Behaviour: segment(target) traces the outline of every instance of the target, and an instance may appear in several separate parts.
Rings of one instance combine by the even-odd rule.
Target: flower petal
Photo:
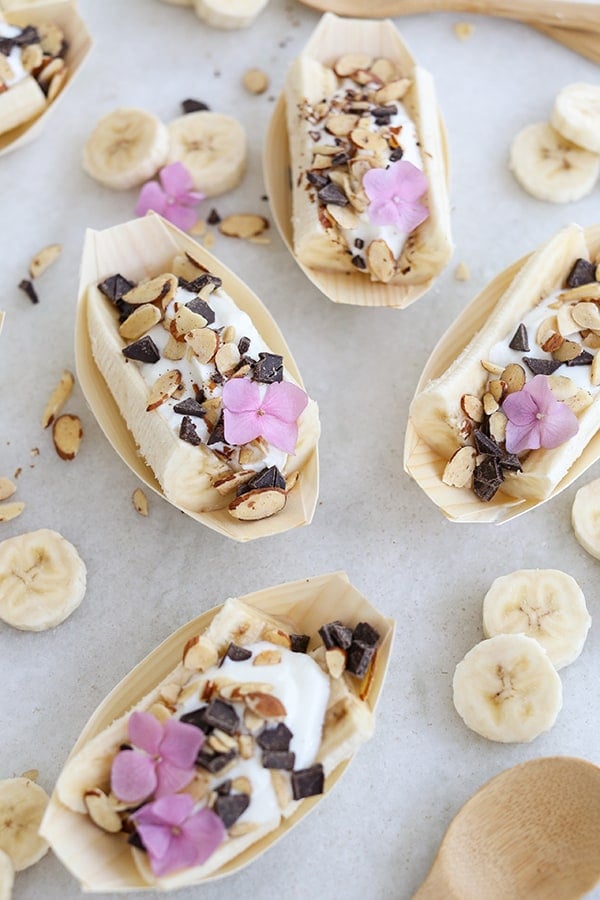
[[[422,204],[415,201],[403,201],[397,205],[395,225],[402,232],[409,234],[429,217],[429,210]]]
[[[555,400],[556,406],[546,415],[540,419],[541,446],[547,449],[552,449],[557,447],[564,443],[575,435],[579,429],[579,422],[574,412],[564,403]]]
[[[540,421],[536,419],[532,422],[528,424],[520,426],[508,420],[506,427],[506,448],[509,453],[517,454],[528,449],[537,449],[541,446],[540,439]]]
[[[167,850],[159,855],[148,849],[149,860],[152,871],[157,876],[162,876],[178,870],[190,868],[197,864],[200,848],[182,833],[176,834],[170,833]],[[139,828],[140,836],[145,844],[143,830]]]
[[[262,435],[268,443],[288,454],[293,455],[295,450],[298,434],[298,428],[296,424],[283,421],[276,417],[269,414],[265,414],[259,418]]]
[[[425,194],[428,188],[427,178],[421,170],[413,164],[404,160],[400,160],[392,164],[389,171],[392,184],[393,192],[399,194],[404,201],[416,201]]]
[[[143,750],[152,755],[156,755],[158,753],[161,741],[163,737],[163,727],[159,721],[150,713],[142,712],[133,712],[129,719],[129,738],[133,745]]]
[[[147,756],[132,750],[123,750],[116,755],[113,761],[111,771],[111,788],[116,797],[120,800],[134,804],[140,803],[152,795],[156,787],[157,781],[154,761]]]
[[[197,755],[204,741],[205,735],[198,727],[170,718],[164,723],[164,735],[160,745],[160,756],[174,765],[184,769],[194,766]]]
[[[192,178],[188,170],[182,162],[178,161],[165,166],[159,171],[159,178],[165,193],[178,200],[180,195],[192,190],[194,186]]]
[[[379,226],[396,225],[398,217],[398,212],[397,205],[390,199],[383,198],[372,201],[368,208],[368,215],[372,224]]]
[[[382,198],[388,197],[391,193],[392,185],[389,174],[389,170],[382,168],[370,168],[363,177],[362,184],[368,197],[372,202]]]
[[[285,422],[291,423],[296,422],[308,403],[308,396],[301,388],[290,382],[283,381],[270,384],[267,389],[260,407],[264,412],[276,417]]]
[[[262,432],[262,422],[263,416],[259,416],[257,412],[253,411],[241,412],[234,412],[224,409],[224,435],[227,443],[233,445],[241,445],[249,442],[260,436]]]
[[[199,856],[197,864],[205,862],[225,838],[227,833],[222,821],[212,810],[203,807],[186,821],[182,829],[185,835],[196,843],[199,849]]]
[[[154,795],[157,799],[163,798],[176,793],[190,783],[194,776],[195,769],[192,767],[183,768],[175,765],[168,760],[162,759],[156,765],[156,770],[157,784]]]
[[[184,231],[189,231],[198,219],[196,212],[192,208],[177,203],[171,204],[167,203],[163,214],[165,218],[171,222],[177,227]]]
[[[187,794],[178,794],[166,797],[145,805],[131,816],[137,824],[153,824],[173,826],[180,826],[190,814],[194,805],[192,797]]]
[[[148,853],[150,860],[164,858],[168,853],[169,847],[173,837],[171,826],[147,824],[141,824],[137,826],[137,830]]]
[[[138,216],[144,216],[148,211],[152,210],[164,216],[167,206],[167,198],[159,184],[155,181],[148,181],[141,189],[135,208],[135,214]]]
[[[515,425],[522,427],[531,425],[537,420],[538,406],[535,400],[525,385],[523,389],[514,392],[508,395],[505,399],[502,406],[502,410],[510,421]]]
[[[537,411],[543,414],[550,412],[552,407],[557,401],[550,388],[548,377],[542,374],[538,374],[525,385],[524,390],[528,393],[535,403],[537,407]]]
[[[245,378],[238,378],[227,381],[223,387],[222,400],[224,408],[236,413],[243,412],[252,411],[256,412],[259,408],[260,404],[260,391],[257,383]]]

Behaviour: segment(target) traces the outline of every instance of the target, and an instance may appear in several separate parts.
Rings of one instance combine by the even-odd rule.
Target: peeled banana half
[[[583,230],[575,224],[563,229],[527,259],[485,322],[450,366],[438,377],[426,384],[415,396],[410,407],[410,419],[420,438],[448,462],[441,480],[459,489],[473,489],[479,501],[488,502],[494,495],[542,500],[551,494],[598,430],[600,423],[600,356],[600,283],[598,279],[598,246],[589,247]],[[551,448],[543,445],[512,454],[506,447],[507,417],[502,408],[508,395],[527,388],[534,375],[543,375],[555,400],[568,406],[576,418],[574,436]]]
[[[61,805],[89,819],[95,826],[87,836],[84,865],[78,853],[78,877],[84,877],[88,888],[97,888],[92,877],[129,849],[144,884],[165,890],[198,883],[222,867],[289,817],[305,797],[323,793],[323,779],[342,761],[348,759],[373,732],[373,713],[357,693],[363,675],[374,663],[379,634],[367,622],[348,627],[338,622],[327,625],[318,634],[303,637],[289,620],[276,619],[238,600],[227,600],[205,631],[182,646],[182,662],[136,706],[90,741],[68,761],[57,782],[56,794]],[[124,745],[132,746],[130,719],[132,712],[148,712],[164,725],[177,718],[202,730],[204,739],[194,773],[181,791],[192,795],[195,810],[210,808],[222,818],[227,829],[223,841],[205,862],[156,875],[156,860],[140,849],[140,841],[128,841],[135,821],[130,817],[141,803],[128,803],[115,795],[112,773],[113,761]],[[232,816],[222,809],[223,784],[238,812]],[[68,865],[68,833],[64,831],[56,851]],[[286,749],[269,758],[269,746],[283,735]],[[117,889],[127,889],[120,880]],[[360,645],[356,659],[352,651]]]

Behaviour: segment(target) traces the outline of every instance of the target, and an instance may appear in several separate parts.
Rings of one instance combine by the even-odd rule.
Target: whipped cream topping
[[[7,86],[10,87],[27,77],[27,73],[23,67],[21,61],[22,49],[14,45],[6,59],[13,72],[13,77],[4,81]],[[0,22],[0,37],[15,37],[21,33],[21,29],[8,23]]]

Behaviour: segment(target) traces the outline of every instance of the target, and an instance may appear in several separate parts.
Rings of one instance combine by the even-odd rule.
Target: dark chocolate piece
[[[187,290],[194,292],[199,292],[209,284],[213,285],[215,290],[221,286],[222,282],[220,278],[209,273],[203,273],[191,281],[179,279],[179,284]],[[210,325],[214,320],[214,312],[209,322]]]
[[[202,316],[206,319],[208,325],[213,324],[215,320],[215,315],[214,311],[207,302],[199,297],[195,297],[184,305],[193,312]]]
[[[146,850],[138,831],[134,831],[127,839],[127,843],[132,846],[145,852]]]
[[[523,323],[520,323],[509,344],[509,348],[516,351],[529,352],[530,348],[528,339],[528,335],[526,327]]]
[[[137,305],[131,304],[121,299],[116,301],[115,302],[115,306],[119,313],[119,323],[121,324],[126,321],[133,312],[139,308]]]
[[[473,490],[477,497],[486,502],[491,500],[501,485],[504,479],[497,457],[493,456],[487,456],[480,464],[475,467],[473,481]]]
[[[380,633],[367,622],[359,622],[353,631],[352,636],[352,640],[370,646],[376,646],[380,639]]]
[[[526,357],[522,357],[523,361],[534,375],[542,374],[547,375],[553,374],[563,363],[560,361],[552,359]]]
[[[402,159],[404,152],[402,147],[398,147],[393,149],[389,157],[390,162],[394,162]]]
[[[39,298],[33,284],[30,280],[26,279],[22,279],[19,284],[18,287],[26,294],[33,304],[37,304],[39,302]]]
[[[478,453],[489,454],[496,456],[500,456],[501,449],[495,440],[480,429],[477,429],[473,434],[476,449]]]
[[[291,776],[291,782],[294,800],[298,800],[323,793],[324,783],[324,773],[322,763],[318,763],[305,769],[294,771]]]
[[[522,466],[517,455],[511,453],[503,452],[499,458],[499,462],[502,469],[506,469],[512,471],[522,471]]]
[[[352,257],[351,261],[354,266],[359,269],[364,270],[366,269],[366,263],[363,257],[357,254]]]
[[[295,753],[289,751],[275,750],[267,750],[263,752],[261,761],[264,768],[292,771],[294,767],[295,759]]]
[[[241,357],[247,352],[249,348],[251,343],[250,339],[246,336],[242,336],[238,342],[238,350]]]
[[[112,302],[116,304],[130,290],[136,285],[118,273],[117,273],[107,278],[98,285],[98,289]],[[132,308],[138,308],[134,306]]]
[[[330,204],[344,206],[349,204],[348,198],[342,189],[336,184],[330,182],[320,189],[317,194],[318,198],[325,204]]]
[[[144,335],[143,337],[123,348],[122,352],[124,356],[130,359],[147,363],[156,363],[160,358],[159,350],[150,335]]]
[[[273,727],[265,727],[256,737],[256,742],[263,750],[284,751],[288,751],[291,740],[293,735],[290,729],[282,722]]]
[[[292,652],[302,653],[306,653],[307,651],[311,636],[302,634],[290,634],[290,648]]]
[[[314,186],[319,190],[323,188],[331,182],[329,176],[325,175],[320,172],[316,171],[308,171],[307,174],[307,180]]]
[[[360,250],[364,248],[364,240],[361,238],[356,238],[354,242],[354,244],[355,248]]]
[[[227,766],[237,755],[236,750],[232,749],[224,753],[212,753],[208,748],[203,746],[198,755],[195,764],[209,771],[212,774],[216,774]]]
[[[219,418],[209,436],[207,443],[208,447],[216,443],[225,443],[224,426],[224,417],[222,411]]]
[[[353,640],[346,652],[346,670],[358,677],[363,677],[367,672],[370,663],[375,653],[375,647]]]
[[[260,471],[244,484],[240,485],[237,492],[237,497],[252,490],[267,488],[278,488],[284,491],[286,486],[284,478],[276,466],[271,466]]]
[[[331,164],[332,168],[348,163],[351,157],[347,151],[343,151],[331,157]]]
[[[585,365],[589,365],[593,362],[594,356],[586,350],[582,350],[580,354],[574,358],[567,361],[566,364],[569,367]]]
[[[230,642],[225,655],[233,661],[243,661],[249,659],[252,655],[251,651],[232,642]]]
[[[40,36],[36,28],[31,25],[27,25],[19,34],[14,36],[13,39],[15,45],[22,47],[40,42]]]
[[[220,783],[215,789],[216,793],[220,796],[228,796],[231,792],[232,783],[231,779],[227,779]]]
[[[183,114],[187,114],[198,111],[206,111],[211,108],[205,102],[190,98],[188,98],[181,102],[181,106]]]
[[[576,260],[565,282],[569,288],[573,288],[592,283],[596,281],[596,266],[591,262],[582,258]]]
[[[205,411],[200,402],[194,398],[188,397],[178,403],[173,407],[173,411],[181,415],[201,418],[205,416]]]
[[[260,352],[258,360],[254,366],[252,374],[253,380],[263,383],[268,383],[281,382],[283,379],[283,356],[266,352]]]
[[[185,714],[180,717],[180,721],[186,723],[193,725],[201,730],[208,735],[213,730],[213,726],[207,722],[205,717],[207,706],[202,706],[200,708]]]
[[[327,650],[336,647],[347,649],[351,644],[353,637],[352,629],[345,626],[337,620],[330,623],[325,624],[319,628],[319,633]]]
[[[184,415],[181,422],[179,432],[179,438],[189,443],[194,446],[197,446],[202,443],[202,440],[198,434],[195,425],[192,421],[191,417],[187,415]]]
[[[371,114],[375,117],[388,117],[396,114],[398,110],[396,106],[392,104],[387,106],[378,106],[374,107],[370,110]]]
[[[0,36],[0,54],[8,57],[12,51],[15,44],[14,38],[8,37]]]
[[[213,207],[211,209],[206,221],[211,225],[215,225],[219,224],[222,220],[217,210]]]
[[[226,796],[218,796],[214,805],[214,810],[221,819],[225,828],[231,827],[249,806],[250,802],[250,797],[244,793],[239,793]]]
[[[206,708],[205,717],[208,724],[218,728],[228,734],[234,734],[239,727],[240,720],[237,712],[233,706],[220,699],[213,699]]]

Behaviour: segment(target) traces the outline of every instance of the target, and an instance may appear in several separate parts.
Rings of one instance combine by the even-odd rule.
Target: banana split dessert
[[[410,418],[421,439],[448,461],[441,480],[459,488],[471,488],[481,502],[489,501],[500,491],[509,498],[543,500],[549,497],[600,428],[600,275],[598,248],[589,248],[583,229],[574,225],[565,228],[528,258],[481,328],[447,370],[417,393],[410,407]]]
[[[62,806],[87,818],[86,851],[99,856],[88,859],[90,873],[112,865],[137,871],[136,880],[115,880],[113,888],[140,886],[170,889],[201,882],[271,832],[297,811],[304,798],[322,795],[326,779],[341,762],[350,758],[373,733],[374,717],[366,697],[382,637],[367,621],[325,623],[312,635],[297,633],[294,626],[238,600],[230,599],[221,607],[207,629],[184,644],[180,664],[138,704],[87,743],[67,763],[57,783],[56,796]],[[69,864],[64,842],[56,845],[48,834],[55,850]]]
[[[87,307],[88,328],[94,358],[147,464],[152,468],[167,498],[181,509],[202,512],[226,508],[235,519],[248,521],[266,518],[281,511],[319,437],[317,404],[294,382],[281,355],[273,353],[249,317],[222,288],[222,280],[186,252],[174,257],[170,270],[136,284],[117,271],[89,289]]]
[[[301,55],[289,70],[285,89],[288,131],[290,143],[293,204],[294,252],[302,264],[315,269],[363,274],[375,282],[410,285],[424,283],[440,273],[451,256],[449,212],[441,131],[432,76],[417,65],[409,69],[388,57],[373,57],[365,53],[348,53],[326,64],[308,55]]]
[[[43,23],[21,27],[0,20],[0,135],[27,122],[44,111],[47,105],[55,99],[67,79],[68,69],[64,59],[68,46],[62,29],[56,24]]]

